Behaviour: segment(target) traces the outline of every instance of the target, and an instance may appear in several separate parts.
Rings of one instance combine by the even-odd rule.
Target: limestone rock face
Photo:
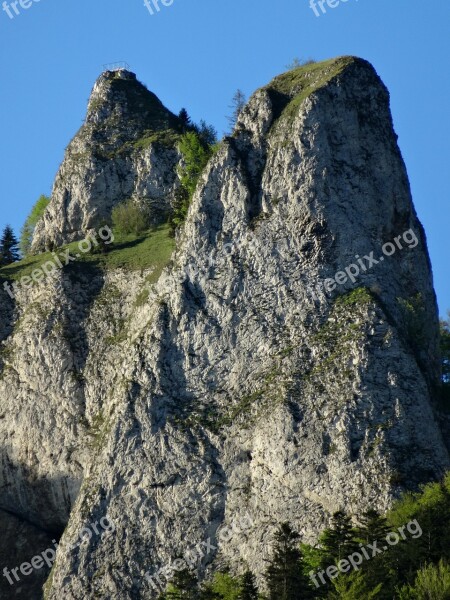
[[[44,217],[37,226],[33,241],[33,251],[39,251],[52,244],[58,246],[82,238],[88,230],[97,228],[110,220],[113,207],[122,201],[131,198],[149,204],[153,221],[159,223],[167,217],[177,184],[176,165],[180,159],[176,145],[180,130],[180,123],[177,117],[164,107],[158,98],[137,81],[134,74],[125,70],[104,72],[96,82],[90,98],[85,122],[67,148],[64,160],[57,174],[50,203]]]
[[[0,421],[3,455],[0,507],[47,526],[58,528],[69,518],[46,590],[47,598],[154,599],[161,590],[156,577],[158,570],[202,543],[202,555],[194,565],[200,577],[225,564],[238,573],[248,565],[261,577],[273,532],[281,522],[290,521],[306,541],[313,541],[337,508],[354,514],[371,506],[385,511],[400,492],[442,474],[450,462],[433,407],[433,391],[439,376],[437,313],[425,235],[413,208],[408,180],[393,128],[387,91],[370,64],[356,58],[342,58],[290,71],[255,93],[240,116],[233,136],[225,139],[202,175],[171,263],[151,287],[144,273],[120,270],[64,273],[45,286],[42,299],[23,297],[5,308],[2,328],[4,371],[0,396],[4,417]],[[97,533],[74,548],[81,531],[106,516],[114,525],[114,534]],[[318,284],[357,263],[363,260],[359,276],[326,290]],[[384,243],[398,241],[391,256],[381,253]],[[42,493],[33,496],[34,481]],[[146,301],[136,301],[147,288]]]
[[[1,348],[0,377],[0,508],[16,515],[55,535],[62,535],[82,483],[85,470],[97,445],[98,429],[102,421],[103,401],[120,376],[113,367],[116,350],[113,342],[133,308],[133,304],[149,272],[127,273],[120,269],[106,273],[87,265],[75,265],[48,278],[39,287],[19,288],[14,303],[1,288],[1,304],[12,327]]]

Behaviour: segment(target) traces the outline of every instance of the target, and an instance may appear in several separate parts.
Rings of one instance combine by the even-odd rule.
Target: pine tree
[[[450,566],[441,560],[438,565],[432,564],[425,564],[417,573],[415,581],[413,586],[408,585],[399,590],[399,598],[407,600],[420,600],[424,599],[441,600],[447,600],[450,596]]]
[[[182,136],[179,146],[183,159],[182,164],[178,170],[181,185],[180,185],[175,194],[175,199],[172,208],[172,213],[169,219],[170,229],[170,234],[174,236],[176,230],[183,222],[187,214],[191,199],[196,189],[198,181],[212,154],[212,149],[202,141],[198,133],[191,131]]]
[[[283,523],[275,535],[275,543],[273,557],[266,572],[266,580],[269,591],[269,600],[302,600],[311,596],[308,581],[303,573],[302,554],[298,547],[299,543],[299,535],[293,531],[288,523]]]
[[[182,108],[180,111],[178,116],[181,122],[183,130],[183,132],[185,132],[191,128],[192,124],[191,118],[190,117],[186,109]]]
[[[238,578],[234,577],[226,570],[215,573],[210,589],[217,594],[218,598],[222,600],[238,600],[241,587],[241,582]]]
[[[190,198],[189,193],[183,186],[179,186],[176,191],[172,207],[172,212],[169,218],[169,233],[171,237],[175,237],[176,231],[177,229],[184,221],[188,211]]]
[[[227,117],[228,123],[229,121],[231,131],[233,130],[236,124],[240,114],[246,103],[246,98],[243,92],[239,88],[234,95],[232,100],[232,104],[228,107],[232,109],[232,114]]]
[[[199,589],[197,577],[187,569],[176,572],[166,592],[165,596],[166,600],[198,600]]]
[[[202,119],[199,124],[196,128],[199,137],[203,143],[206,147],[212,146],[217,143],[218,134],[216,129],[211,125],[209,125]]]
[[[198,596],[197,595],[197,600],[224,600],[224,596],[215,592],[211,587],[211,585],[207,584],[201,588],[201,589]]]
[[[345,558],[354,552],[359,551],[359,546],[355,539],[355,531],[352,526],[351,518],[342,511],[338,511],[333,515],[331,528],[325,530],[320,537],[319,541],[322,548],[323,559],[322,564],[322,569]]]
[[[255,577],[251,571],[247,570],[244,574],[242,578],[241,590],[239,596],[239,600],[258,600],[258,590],[256,586],[256,582]]]
[[[0,240],[0,265],[7,265],[17,261],[20,259],[18,248],[18,242],[11,227],[8,225],[4,228],[2,236]]]
[[[382,590],[378,592],[378,598],[384,598],[387,600],[393,597],[395,585],[396,583],[390,568],[392,557],[389,553],[382,552],[369,560],[365,560],[361,566],[362,573],[365,583],[369,589],[376,589],[381,580],[383,584]],[[370,509],[361,516],[361,524],[355,531],[357,539],[365,546],[376,543],[378,548],[382,549],[386,542],[386,537],[391,531],[386,518],[382,517],[376,510]]]
[[[181,185],[187,190],[190,198],[194,193],[199,179],[212,153],[211,148],[205,145],[197,133],[191,132],[187,132],[180,141],[179,148],[183,157],[183,164],[179,169],[179,174]]]
[[[365,600],[380,599],[380,592],[383,586],[382,582],[378,582],[373,588],[369,587],[368,583],[364,575],[358,571],[346,574],[341,574],[337,578],[332,580],[332,590],[328,596],[332,600]],[[391,594],[390,600],[394,597]]]
[[[361,516],[361,525],[354,531],[362,543],[367,544],[376,541],[381,545],[390,531],[386,518],[381,516],[375,509],[370,509]]]

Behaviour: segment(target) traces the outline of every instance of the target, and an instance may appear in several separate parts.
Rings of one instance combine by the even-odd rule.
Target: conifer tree
[[[163,596],[165,600],[198,600],[199,594],[198,578],[188,569],[184,569],[184,570],[176,572],[170,585],[169,585],[165,595]]]
[[[240,114],[246,103],[246,98],[243,92],[239,88],[234,95],[232,101],[231,105],[228,107],[232,109],[232,113],[227,118],[230,125],[230,130],[232,131],[236,124]]]
[[[217,594],[217,597],[222,600],[238,600],[241,587],[241,581],[237,578],[233,577],[227,570],[226,570],[215,573],[213,580],[211,583],[210,589]]]
[[[190,131],[182,137],[179,147],[183,157],[183,164],[179,167],[178,172],[181,184],[176,192],[171,215],[169,219],[170,229],[171,236],[174,236],[177,228],[184,220],[188,211],[190,201],[196,189],[197,184],[202,172],[206,166],[213,150],[203,142],[198,133]]]
[[[365,560],[361,566],[364,581],[369,589],[376,589],[381,580],[383,583],[382,589],[378,591],[378,597],[388,599],[392,598],[394,593],[395,583],[390,566],[392,559],[392,555],[386,552],[382,552],[373,557],[371,551],[369,551],[370,560]],[[361,524],[356,530],[356,538],[365,546],[376,543],[377,547],[381,550],[386,544],[386,537],[391,531],[386,518],[381,516],[376,510],[370,509],[361,516]]]
[[[375,509],[370,509],[361,515],[361,524],[355,531],[355,532],[362,543],[367,544],[376,541],[381,545],[390,531],[386,518],[381,516]]]
[[[11,227],[8,225],[4,228],[0,242],[0,262],[1,266],[10,264],[19,260],[20,258],[18,247],[18,242]]]
[[[181,122],[183,128],[183,132],[185,132],[191,128],[192,124],[192,123],[191,119],[186,109],[182,108],[180,111],[178,116]]]
[[[242,578],[241,590],[239,596],[239,600],[258,600],[258,590],[256,586],[256,581],[255,577],[251,571],[247,570],[244,574]]]
[[[267,586],[269,590],[269,600],[303,600],[311,596],[308,581],[303,572],[302,555],[299,547],[299,535],[293,531],[288,523],[283,523],[275,535],[275,543],[273,556],[266,573]]]
[[[438,565],[432,564],[425,564],[417,573],[414,586],[408,585],[399,590],[399,596],[400,600],[447,600],[450,596],[450,565],[441,560]]]
[[[322,548],[323,556],[322,566],[326,567],[339,561],[345,558],[354,552],[359,550],[359,546],[355,539],[355,532],[352,526],[351,518],[342,511],[338,511],[333,515],[331,528],[325,530],[322,534],[319,539]]]
[[[197,600],[224,600],[224,596],[220,594],[219,594],[212,589],[211,585],[207,584],[202,587],[197,598]]]
[[[212,125],[208,125],[203,118],[196,127],[197,132],[200,139],[206,147],[210,147],[217,143],[217,136],[218,138],[217,130]]]
[[[332,580],[332,590],[327,597],[331,600],[370,600],[374,599],[381,600],[380,592],[381,592],[383,586],[382,582],[377,582],[376,586],[372,588],[369,587],[365,576],[360,571],[353,571],[355,572],[338,575],[340,576]],[[390,600],[394,597],[391,595]]]

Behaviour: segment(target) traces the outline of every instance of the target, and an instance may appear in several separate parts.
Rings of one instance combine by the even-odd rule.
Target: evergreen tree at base
[[[298,547],[299,543],[299,535],[291,529],[288,523],[283,523],[275,535],[275,543],[273,557],[266,572],[266,579],[269,592],[268,600],[303,600],[311,597],[311,592],[307,579],[303,573],[302,554]]]
[[[331,528],[325,530],[320,537],[319,540],[323,553],[323,558],[322,569],[331,565],[336,564],[341,560],[346,558],[354,552],[359,551],[359,546],[355,539],[355,532],[352,527],[351,518],[346,515],[343,511],[337,511],[333,516]]]
[[[187,569],[175,573],[171,583],[162,598],[165,600],[198,600],[199,596],[199,590],[198,581],[195,575],[194,575]]]
[[[329,596],[330,600],[370,600],[379,598],[380,591],[382,588],[382,583],[380,583],[372,589],[368,586],[366,579],[362,573],[357,571],[348,574],[342,575],[332,581],[334,591],[331,592]]]
[[[183,107],[180,111],[178,116],[181,122],[183,130],[184,133],[190,129],[192,125],[192,122],[190,117],[188,114],[187,110]]]
[[[364,561],[360,568],[364,575],[365,582],[369,589],[376,590],[379,583],[384,582],[377,596],[381,600],[390,600],[393,596],[396,583],[396,579],[391,568],[392,554],[383,552]],[[376,510],[370,509],[361,516],[361,526],[356,529],[356,539],[365,546],[372,544],[377,543],[378,548],[383,548],[386,542],[386,537],[391,531],[386,518],[381,516]]]
[[[414,584],[414,586],[405,586],[398,591],[398,596],[399,600],[448,600],[450,597],[450,566],[441,560],[438,565],[428,564],[418,571]]]
[[[241,590],[239,596],[239,600],[258,600],[258,590],[256,586],[256,582],[255,577],[251,571],[247,570],[244,574],[242,578],[242,583]]]
[[[2,236],[0,240],[0,264],[1,266],[10,264],[19,260],[20,258],[18,247],[18,241],[15,236],[11,227],[8,225],[4,228]]]

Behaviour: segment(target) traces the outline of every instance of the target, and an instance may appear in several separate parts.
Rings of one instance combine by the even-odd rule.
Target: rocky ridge
[[[289,71],[255,93],[239,118],[234,134],[223,141],[202,176],[171,263],[153,285],[146,283],[148,272],[78,268],[61,272],[37,294],[26,292],[13,303],[4,296],[0,437],[2,441],[1,508],[50,531],[63,532],[62,541],[72,546],[83,528],[107,515],[115,525],[114,535],[94,537],[70,551],[60,550],[46,589],[46,598],[150,598],[158,596],[148,577],[198,543],[209,541],[213,547],[195,567],[201,576],[224,564],[239,573],[247,564],[260,576],[274,528],[288,519],[307,541],[312,541],[338,507],[356,513],[370,505],[384,511],[400,491],[441,475],[450,463],[434,409],[433,392],[439,373],[437,313],[425,235],[414,211],[406,172],[393,129],[388,92],[371,66],[360,59],[346,57]],[[411,228],[419,244],[399,251],[329,294],[311,292],[317,282],[333,276],[361,256],[367,255]],[[58,230],[62,239],[71,239],[89,224],[52,227],[48,216],[59,211],[57,193],[34,244]],[[246,519],[252,526],[237,528],[226,542],[220,532]],[[409,309],[419,298],[422,306],[417,314]]]

